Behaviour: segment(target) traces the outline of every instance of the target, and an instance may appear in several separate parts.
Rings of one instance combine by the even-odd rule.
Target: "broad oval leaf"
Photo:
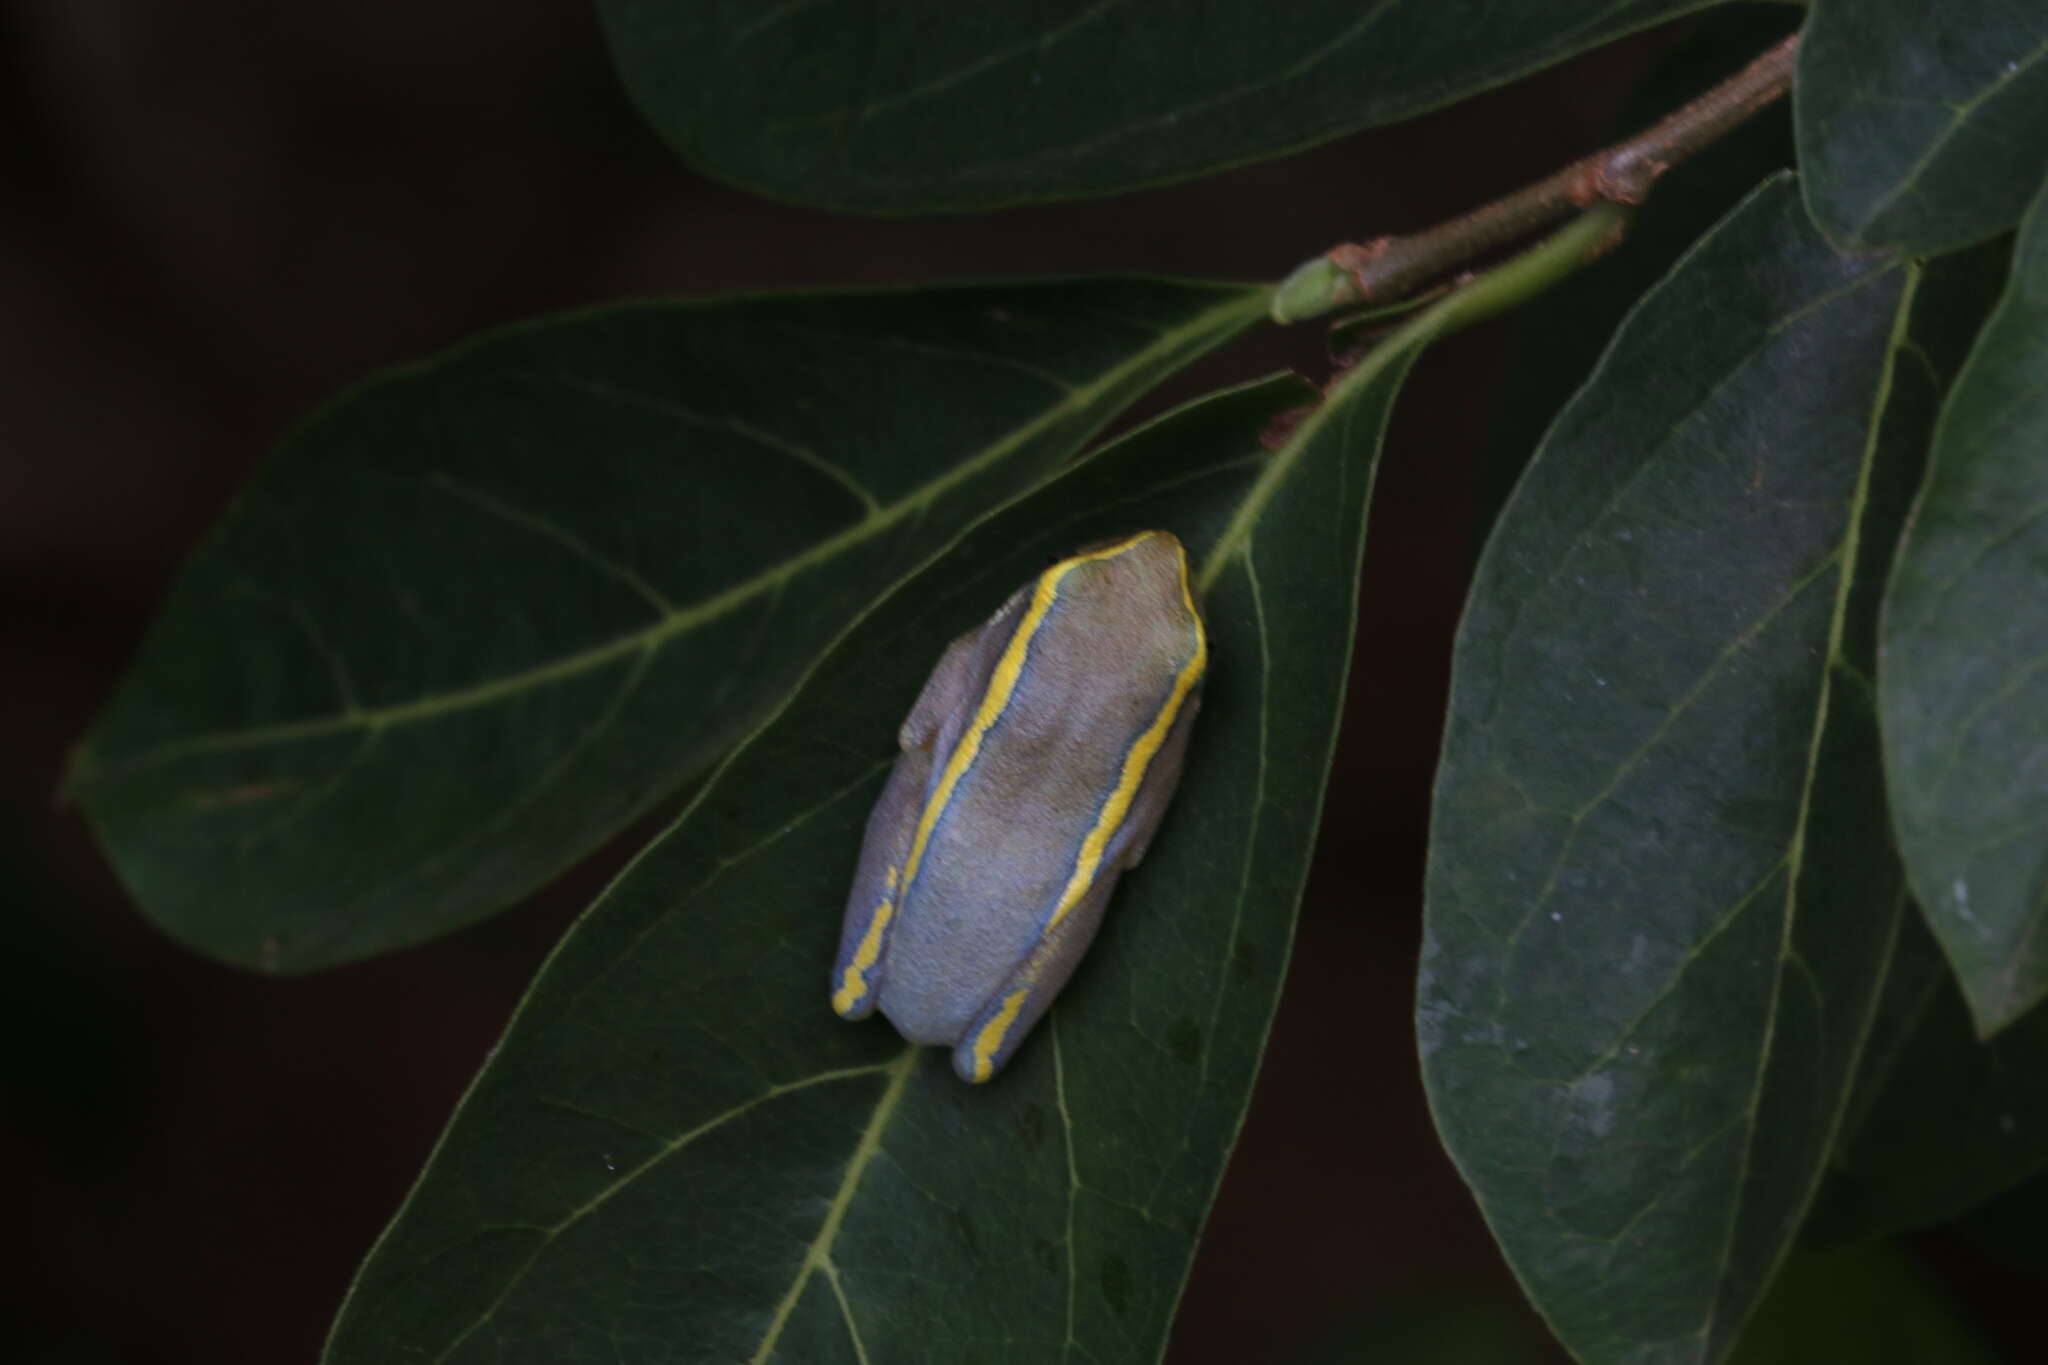
[[[691,0],[598,0],[617,67],[646,119],[691,163],[725,180],[781,198],[873,213],[985,207],[1031,199],[1112,193],[1266,157],[1454,101],[1671,16],[1704,7],[1710,0],[1521,0],[1510,6],[1475,0],[1297,0],[1278,10],[1264,0],[1184,0],[1171,6],[1106,4],[1093,0],[876,3],[872,0],[817,0],[766,7]]]
[[[2048,166],[2048,10],[2010,0],[1814,0],[1799,56],[1795,116],[1807,201],[1817,223],[1838,242],[1859,246],[1898,246],[1921,252],[1951,250],[2010,229]]]
[[[1363,522],[1380,424],[1397,371],[1307,421],[1276,457],[1260,449],[1261,431],[1307,387],[1282,379],[1203,401],[1135,433],[975,529],[953,551],[886,599],[831,652],[784,712],[732,756],[671,830],[626,871],[556,951],[445,1136],[426,1173],[361,1273],[329,1344],[328,1361],[607,1362],[622,1342],[640,1357],[711,1361],[1152,1361],[1160,1350],[1201,1223],[1241,1117],[1283,973],[1341,703]],[[1123,879],[1101,935],[1048,1018],[989,1085],[962,1085],[943,1051],[908,1049],[879,1018],[849,1026],[828,1009],[826,980],[866,815],[894,754],[894,732],[942,647],[1050,561],[1077,545],[1157,524],[1177,532],[1201,566],[1213,660],[1182,786],[1144,864]]]
[[[1893,384],[1905,337],[1893,332],[1911,292],[1903,266],[1835,254],[1807,222],[1790,179],[1776,178],[1736,209],[1637,306],[1594,375],[1553,426],[1490,539],[1461,626],[1433,822],[1417,1021],[1426,1083],[1440,1131],[1522,1283],[1561,1339],[1587,1364],[1714,1361],[1727,1352],[1799,1225],[1838,1120],[1904,900],[1895,863],[1879,855],[1885,830],[1868,674],[1880,573],[1919,466],[1933,403]]]
[[[2006,291],[1944,408],[1930,470],[1888,591],[1884,625],[1882,689],[1886,765],[1900,842],[1914,892],[1955,969],[1981,1035],[2006,1027],[2048,994],[2048,753],[2048,430],[2048,188],[2042,189],[2020,234]]]
[[[188,565],[109,709],[74,757],[69,783],[144,911],[193,948],[278,972],[316,968],[411,944],[490,914],[561,870],[711,761],[774,709],[816,657],[877,594],[950,542],[973,519],[1043,476],[1149,384],[1258,319],[1262,290],[1187,282],[1107,280],[628,306],[506,330],[347,394],[284,442]]]

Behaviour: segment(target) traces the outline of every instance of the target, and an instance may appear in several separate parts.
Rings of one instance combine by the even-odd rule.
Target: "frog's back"
[[[1156,749],[1163,711],[1186,703],[1187,673],[1202,657],[1201,625],[1187,599],[1184,556],[1173,537],[1153,532],[1098,558],[1083,554],[1049,569],[999,648],[992,640],[973,717],[934,769],[926,797],[924,838],[903,890],[879,1004],[899,1031],[916,1042],[951,1045],[1041,940],[1058,908],[1074,899],[1077,877],[1091,883],[1116,876],[1123,848],[1137,836],[1128,787]]]

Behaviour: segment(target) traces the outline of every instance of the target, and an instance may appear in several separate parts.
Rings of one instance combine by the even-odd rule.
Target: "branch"
[[[1225,567],[1248,546],[1263,511],[1326,423],[1344,420],[1360,390],[1388,376],[1391,367],[1406,367],[1424,348],[1438,340],[1535,297],[1605,252],[1631,212],[1626,206],[1600,202],[1545,239],[1452,289],[1379,340],[1355,362],[1337,373],[1317,404],[1285,414],[1266,430],[1271,454],[1220,536],[1212,542],[1196,580],[1197,591],[1206,597]]]
[[[1287,324],[1354,304],[1386,302],[1475,258],[1503,248],[1572,213],[1598,202],[1638,205],[1665,171],[1707,146],[1788,92],[1800,36],[1794,33],[1727,80],[1638,135],[1581,160],[1517,192],[1460,217],[1415,234],[1340,245],[1302,265],[1276,287],[1270,309],[1274,321]]]

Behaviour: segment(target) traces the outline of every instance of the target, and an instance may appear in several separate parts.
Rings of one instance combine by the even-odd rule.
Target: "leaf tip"
[[[1979,1043],[1990,1044],[2000,1034],[2020,1021],[2042,1002],[2043,992],[2020,989],[2010,982],[1965,981],[1964,995],[1967,1002],[1975,1036]]]

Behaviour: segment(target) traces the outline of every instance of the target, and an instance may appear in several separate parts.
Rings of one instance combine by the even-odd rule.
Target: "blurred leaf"
[[[2048,993],[2048,782],[2048,461],[2048,191],[2043,189],[2021,230],[2006,291],[1957,381],[1943,412],[1930,467],[1886,597],[1881,678],[1886,767],[1901,846],[1913,890],[1955,969],[1981,1035],[2007,1027]]]
[[[155,1030],[122,959],[108,953],[89,894],[62,874],[68,846],[30,833],[47,827],[47,814],[0,794],[0,905],[6,908],[8,981],[0,996],[0,1103],[17,1162],[36,1171],[42,1189],[61,1205],[70,1190],[88,1187],[125,1161],[132,1161],[151,1131]]]
[[[1359,1362],[1386,1362],[1390,1365],[1541,1365],[1554,1359],[1555,1348],[1524,1307],[1499,1299],[1475,1296],[1469,1288],[1451,1292],[1408,1289],[1336,1329],[1321,1332],[1313,1345],[1300,1351],[1275,1351],[1264,1358],[1292,1365],[1355,1365]]]
[[[1932,401],[1892,381],[1912,343],[1902,325],[1916,297],[1909,269],[1879,258],[1837,256],[1807,223],[1790,178],[1772,179],[1695,248],[1629,318],[1593,378],[1555,424],[1489,542],[1460,631],[1431,851],[1417,1029],[1438,1126],[1526,1290],[1582,1362],[1713,1361],[1726,1353],[1795,1232],[1826,1158],[1905,902],[1895,862],[1882,856],[1885,822],[1869,681],[1878,584],[1924,452]]]
[[[1284,968],[1344,688],[1363,523],[1381,425],[1405,362],[1327,401],[1275,456],[1259,440],[1281,410],[1313,396],[1299,381],[1273,380],[1195,404],[1136,432],[977,528],[951,552],[885,600],[834,649],[782,714],[732,756],[674,827],[625,872],[558,949],[457,1116],[421,1182],[363,1270],[330,1343],[329,1361],[614,1361],[616,1351],[698,1360],[911,1361],[1156,1360],[1200,1227],[1245,1107]],[[1008,1069],[980,1088],[956,1081],[944,1051],[906,1048],[880,1019],[850,1027],[827,1008],[827,975],[864,821],[894,752],[894,732],[945,642],[981,620],[1056,554],[1153,524],[1174,530],[1203,566],[1213,661],[1181,791],[1143,865],[1126,878],[1090,957]]]
[[[2048,1277],[2048,1172],[2044,1172],[2002,1194],[1951,1226],[1952,1232],[1972,1249],[2013,1270],[2037,1277]],[[1993,1047],[2008,1042],[2002,1038]]]
[[[2000,1358],[1958,1314],[1955,1306],[1904,1253],[1886,1245],[1825,1254],[1801,1253],[1793,1256],[1729,1359],[1730,1365],[1818,1365],[1822,1362],[1852,1362],[1856,1365],[1998,1365]]]
[[[565,868],[726,750],[779,705],[820,653],[877,595],[950,542],[972,519],[1036,481],[1150,384],[1258,319],[1263,290],[1156,280],[1104,280],[627,306],[510,329],[344,395],[287,440],[188,564],[120,692],[75,757],[69,782],[143,909],[185,943],[223,959],[276,971],[308,970],[411,944],[489,915]]]
[[[1941,251],[1983,240],[2013,226],[2048,166],[2048,8],[2012,0],[1814,0],[1799,59],[1795,114],[1808,206],[1821,228],[1843,244]]]
[[[1806,1240],[1824,1245],[1940,1223],[1954,1218],[2048,1167],[2048,1011],[2036,1011],[1988,1043],[1977,1038],[1964,1000],[1939,949],[1917,917],[1909,916],[1887,975],[1885,991],[1827,1182],[1803,1232]]]
[[[1117,5],[1094,0],[919,0],[811,0],[768,7],[697,0],[599,0],[616,64],[641,112],[684,158],[708,173],[771,196],[876,213],[985,207],[1032,199],[1111,193],[1260,159],[1453,102],[1665,18],[1704,7],[1709,0],[1379,0],[1298,0],[1279,9],[1261,0],[1184,0],[1171,6]]]

